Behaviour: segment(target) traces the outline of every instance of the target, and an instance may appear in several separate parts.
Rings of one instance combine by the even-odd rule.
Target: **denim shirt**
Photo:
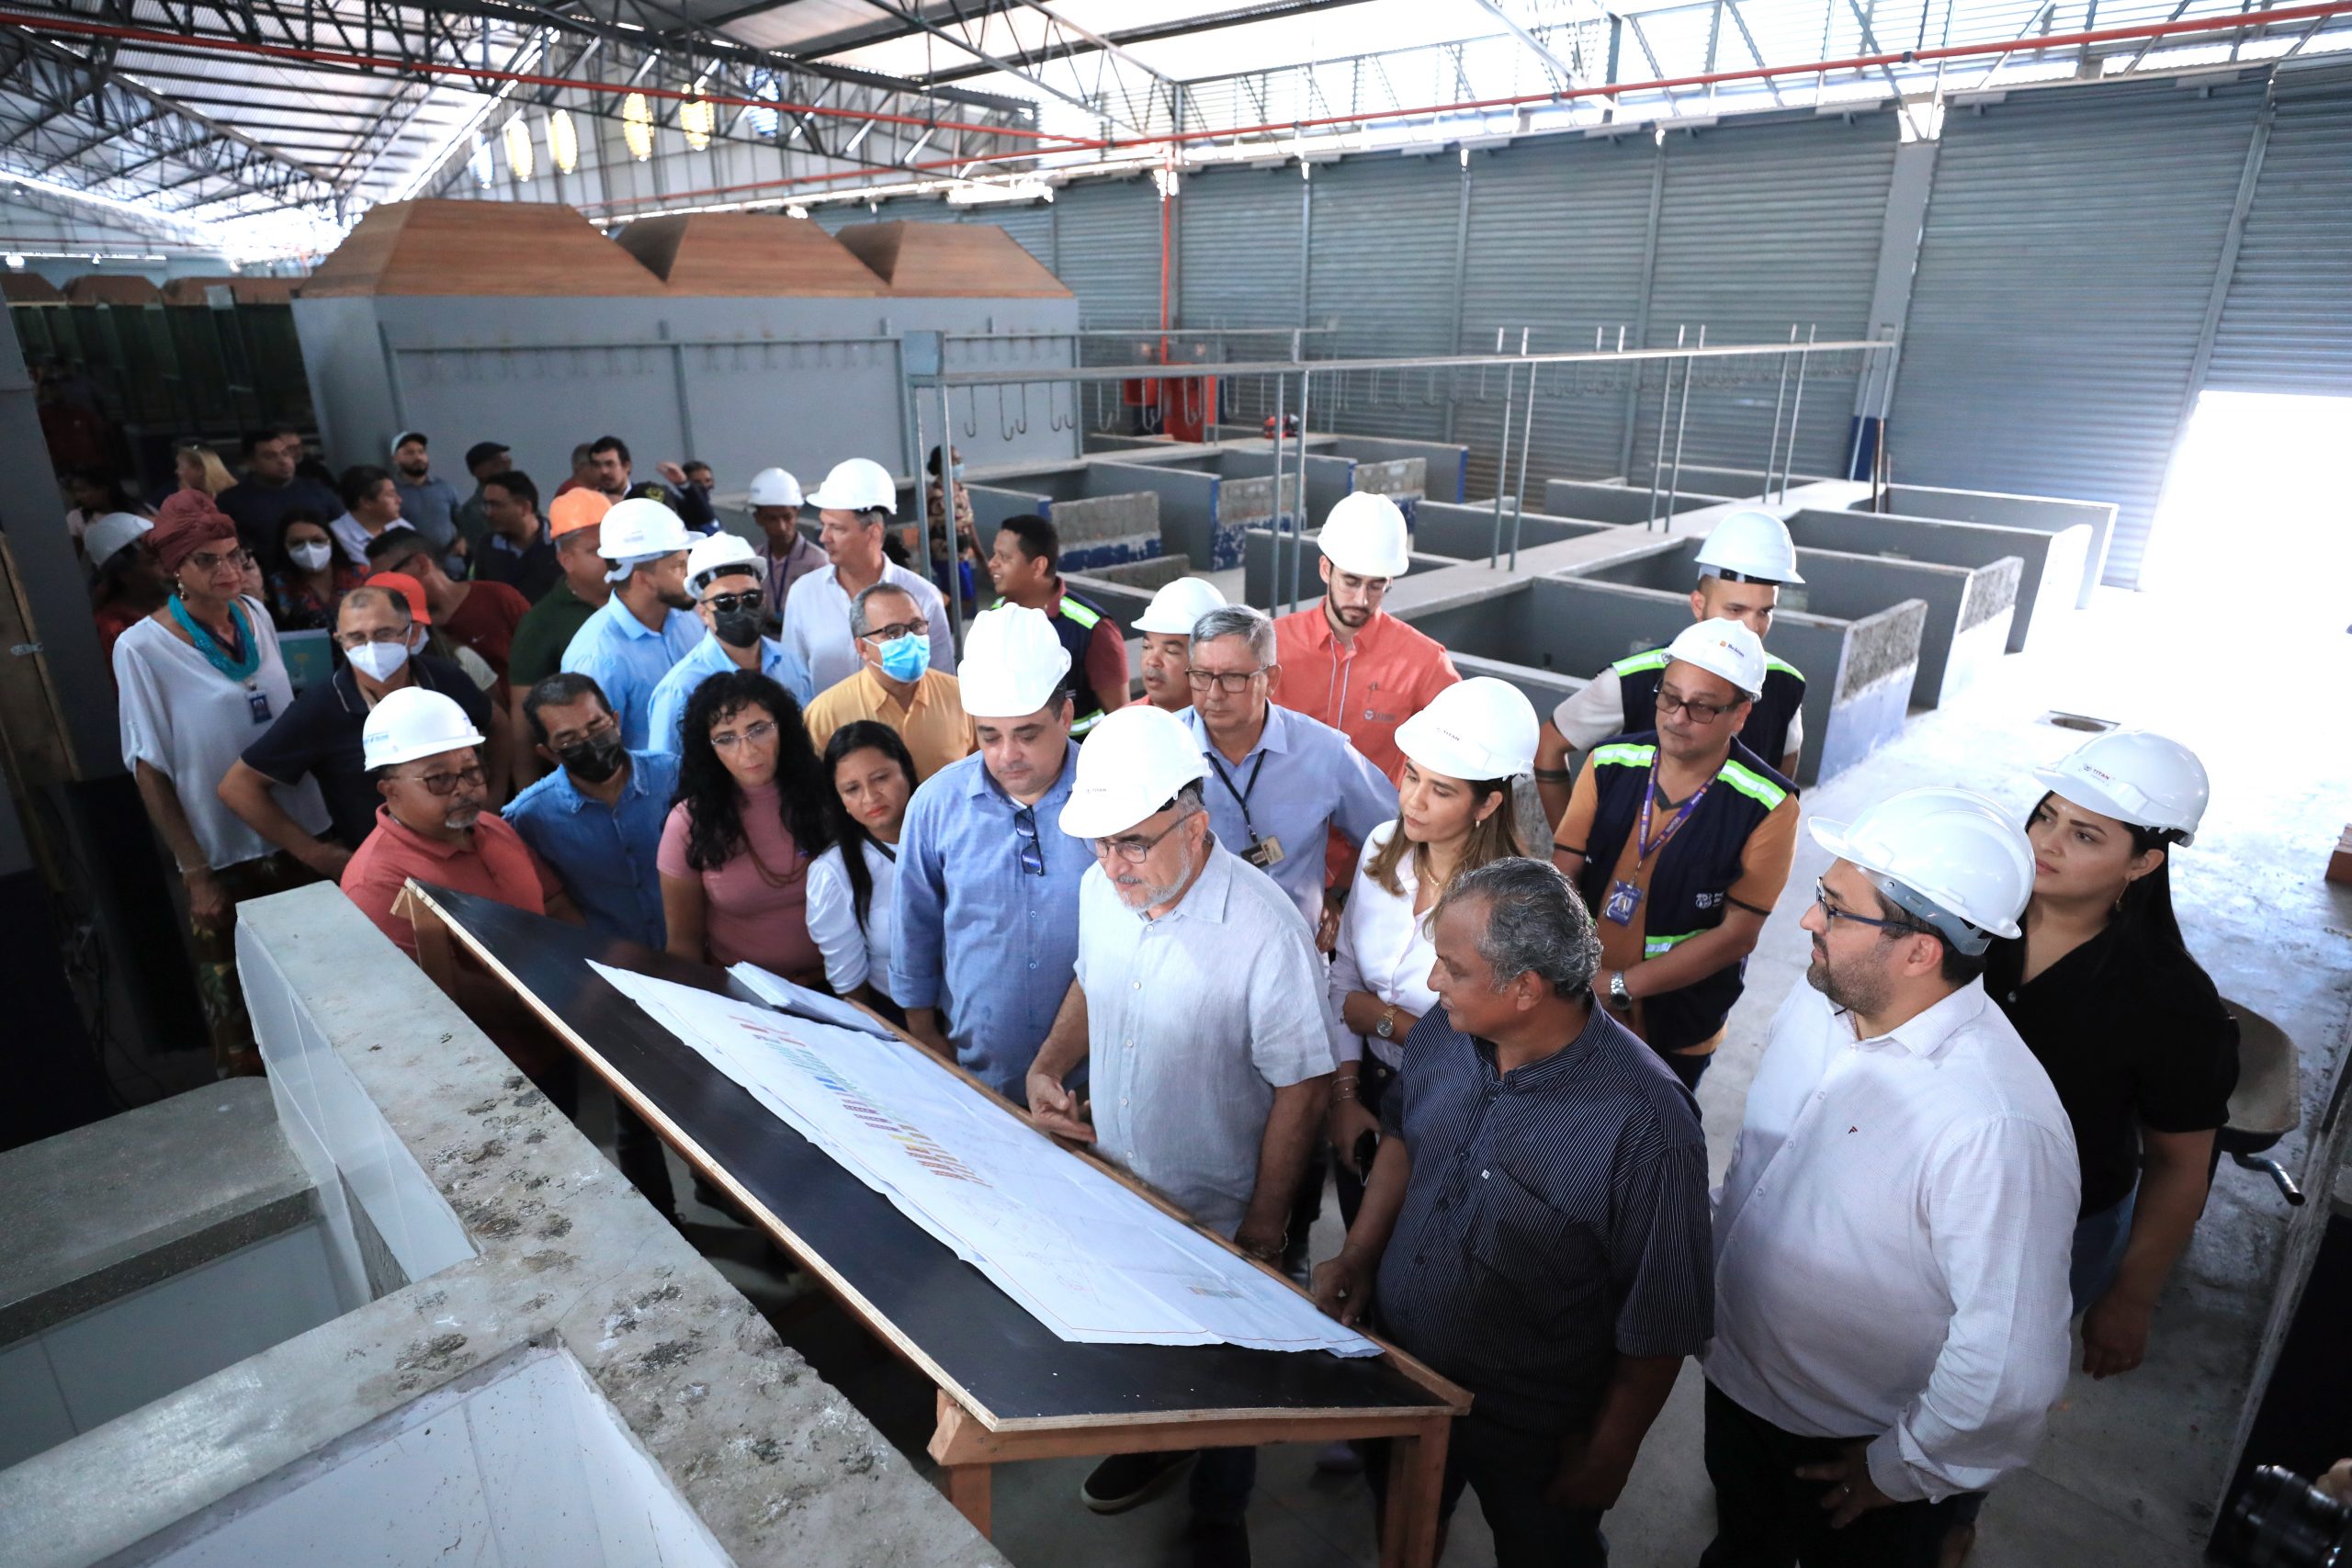
[[[662,831],[678,784],[678,761],[674,756],[640,750],[629,752],[629,776],[612,808],[582,793],[562,768],[526,786],[500,814],[551,868],[593,931],[660,950],[665,945],[666,931],[656,857]]]

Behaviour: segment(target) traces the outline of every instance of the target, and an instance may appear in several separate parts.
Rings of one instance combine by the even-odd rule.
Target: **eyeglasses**
[[[904,637],[924,635],[928,633],[927,620],[918,619],[869,628],[861,635],[865,638],[879,643],[889,642]]]
[[[1671,696],[1662,686],[1655,700],[1656,712],[1671,716],[1679,708],[1692,721],[1702,725],[1711,724],[1724,714],[1741,705],[1738,701],[1731,704],[1718,704]]]
[[[1091,841],[1098,860],[1114,854],[1129,863],[1140,863],[1147,859],[1151,851],[1186,820],[1192,813],[1187,812],[1159,832],[1148,838],[1135,835],[1114,838],[1096,838]]]
[[[758,611],[763,607],[763,596],[758,592],[716,594],[701,602],[716,614],[721,615],[747,611]]]
[[[1247,691],[1256,677],[1264,673],[1268,667],[1261,666],[1247,671],[1216,671],[1189,667],[1186,672],[1190,685],[1194,691],[1206,691],[1213,682],[1228,694],[1239,694]]]
[[[1013,829],[1020,841],[1018,849],[1019,863],[1023,873],[1042,877],[1046,874],[1046,867],[1039,840],[1034,807],[1022,806],[1013,813]]]
[[[448,796],[462,784],[478,789],[486,784],[486,775],[482,767],[477,764],[454,772],[414,776],[408,781],[420,784],[435,796]]]
[[[715,749],[723,752],[732,751],[741,744],[759,745],[774,738],[778,732],[778,725],[771,720],[762,720],[751,724],[739,733],[731,731],[713,735],[710,739]]]
[[[252,563],[253,556],[246,550],[240,547],[224,553],[197,552],[187,556],[186,564],[193,566],[201,573],[210,573],[225,564],[234,570],[242,570]]]
[[[371,644],[405,643],[412,634],[413,625],[404,625],[397,627],[379,627],[371,632],[337,633],[335,638],[336,645],[347,650]]]
[[[1872,929],[1937,934],[1930,929],[1912,920],[1901,918],[1883,919],[1861,916],[1833,904],[1824,884],[1816,882],[1814,904],[1822,910],[1826,923],[1831,925],[1842,921]]]

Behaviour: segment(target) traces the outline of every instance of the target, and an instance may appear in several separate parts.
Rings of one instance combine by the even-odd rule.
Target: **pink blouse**
[[[822,985],[823,959],[806,924],[807,876],[810,857],[799,848],[781,818],[777,785],[741,792],[741,818],[749,850],[740,844],[723,866],[697,873],[687,865],[688,807],[683,802],[673,807],[666,820],[656,860],[661,874],[683,881],[699,879],[707,900],[705,942],[708,961],[725,966],[744,960],[792,979]],[[765,871],[788,879],[782,886],[770,886]]]

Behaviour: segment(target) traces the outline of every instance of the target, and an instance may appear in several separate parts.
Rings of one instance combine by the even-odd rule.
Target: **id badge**
[[[1264,870],[1282,862],[1286,856],[1278,837],[1267,837],[1253,841],[1243,852],[1241,858],[1250,864]]]
[[[272,716],[270,702],[266,693],[256,689],[248,689],[248,702],[252,721],[256,725],[268,723]]]
[[[1644,891],[1634,885],[1619,879],[1612,880],[1601,911],[1603,918],[1622,926],[1632,924],[1642,900]]]

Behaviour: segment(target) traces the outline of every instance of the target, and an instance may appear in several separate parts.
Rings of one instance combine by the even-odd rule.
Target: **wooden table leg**
[[[944,1466],[948,1499],[985,1539],[991,1534],[991,1466],[986,1463]]]
[[[991,1481],[992,1463],[985,1457],[988,1448],[987,1434],[945,1390],[936,1390],[937,1426],[927,1450],[941,1467],[949,1500],[985,1539],[990,1534],[992,1504]]]
[[[1387,1494],[1383,1522],[1380,1562],[1383,1568],[1432,1568],[1436,1558],[1440,1528],[1440,1505],[1451,1425],[1450,1417],[1441,1416],[1418,1433],[1397,1437],[1391,1444]]]

